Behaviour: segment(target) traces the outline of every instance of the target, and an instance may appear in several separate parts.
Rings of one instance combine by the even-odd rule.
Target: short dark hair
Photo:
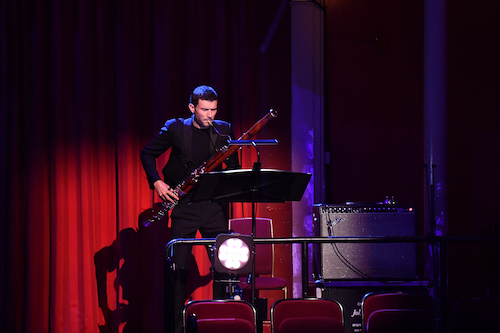
[[[200,99],[209,101],[213,101],[218,100],[218,96],[216,92],[212,87],[206,85],[202,85],[195,88],[190,96],[190,103],[191,103],[195,106],[197,106],[198,102]]]

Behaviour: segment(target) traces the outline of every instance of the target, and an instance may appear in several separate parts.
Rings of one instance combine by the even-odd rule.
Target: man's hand
[[[174,193],[172,188],[167,184],[161,180],[158,180],[153,184],[156,191],[160,198],[164,201],[168,201],[174,203],[174,202],[179,200],[179,197]]]

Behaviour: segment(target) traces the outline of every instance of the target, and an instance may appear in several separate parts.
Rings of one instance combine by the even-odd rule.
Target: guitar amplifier
[[[352,279],[373,280],[392,280],[413,279],[417,278],[416,249],[416,243],[335,243],[327,243],[317,244],[315,248],[316,272],[322,280]],[[326,237],[356,237],[379,236],[385,237],[398,236],[416,236],[415,213],[413,207],[400,207],[390,204],[362,204],[328,205],[313,205],[313,218],[315,230],[315,236]]]

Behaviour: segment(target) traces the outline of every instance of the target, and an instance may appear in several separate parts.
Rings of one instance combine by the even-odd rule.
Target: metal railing
[[[254,238],[254,244],[301,244],[302,284],[302,297],[308,297],[309,277],[309,266],[308,262],[309,254],[309,244],[335,243],[424,243],[429,245],[436,246],[436,258],[432,258],[437,268],[433,278],[434,285],[437,289],[436,298],[439,332],[446,332],[448,323],[447,288],[447,244],[461,242],[500,242],[500,236],[401,236],[371,236],[369,237],[301,237],[279,238]],[[215,238],[194,239],[192,238],[185,238],[181,239],[173,239],[165,247],[166,258],[172,258],[175,254],[174,247],[181,244],[200,245],[213,245],[215,242]]]

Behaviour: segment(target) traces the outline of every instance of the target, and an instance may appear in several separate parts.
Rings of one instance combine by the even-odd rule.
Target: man
[[[173,192],[173,188],[189,176],[193,171],[207,160],[226,144],[229,138],[233,138],[231,125],[225,121],[215,120],[218,104],[218,95],[212,87],[202,85],[193,90],[188,107],[192,114],[189,119],[177,118],[168,120],[157,135],[143,148],[140,155],[150,188],[155,190],[162,200],[173,202],[180,200],[171,212],[171,231],[172,239],[179,238],[194,238],[198,229],[203,238],[215,238],[219,233],[228,233],[228,219],[225,208],[221,204],[207,201],[199,202],[192,202],[192,191],[181,199]],[[174,316],[176,332],[181,332],[182,326],[182,310],[186,299],[185,290],[191,254],[191,246],[176,246],[174,260]],[[161,179],[156,168],[156,158],[171,148],[169,159],[162,171],[164,180]],[[224,162],[228,169],[234,169],[240,167],[236,152]],[[223,286],[214,283],[214,298],[222,298],[224,294]]]

